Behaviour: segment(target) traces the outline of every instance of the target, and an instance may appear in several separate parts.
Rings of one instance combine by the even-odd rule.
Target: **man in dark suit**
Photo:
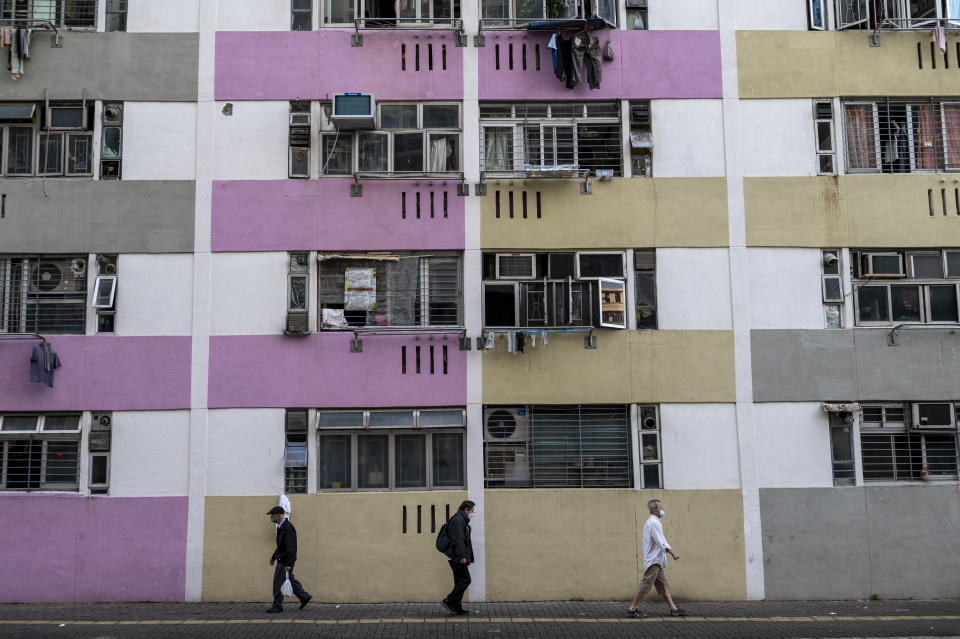
[[[471,537],[471,529],[469,524],[476,504],[470,500],[462,502],[456,514],[451,517],[447,524],[447,532],[450,542],[446,553],[454,578],[454,587],[450,594],[442,601],[442,605],[455,614],[469,614],[467,610],[462,607],[462,598],[471,581],[468,566],[474,559]]]
[[[277,525],[276,536],[276,549],[271,557],[269,564],[273,566],[276,561],[276,566],[273,582],[273,606],[265,612],[272,613],[282,612],[283,596],[281,592],[281,588],[288,575],[292,586],[294,594],[300,601],[300,609],[306,606],[313,596],[304,590],[299,581],[294,578],[293,569],[296,560],[297,546],[297,537],[295,528],[286,516],[284,509],[279,506],[275,506],[267,513],[273,523]]]

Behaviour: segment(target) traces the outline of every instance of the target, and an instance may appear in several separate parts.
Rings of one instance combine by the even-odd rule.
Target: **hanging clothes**
[[[589,42],[588,33],[585,31],[574,35],[571,41],[572,74],[575,86],[583,81],[583,70],[584,60]],[[568,84],[568,88],[573,88]]]
[[[586,69],[588,85],[591,90],[599,89],[602,78],[602,64],[603,56],[598,38],[594,33],[589,33],[586,51]]]
[[[30,45],[32,33],[32,29],[26,28],[18,29],[19,41],[19,51],[20,49],[21,60],[30,59]]]
[[[946,46],[945,28],[939,25],[935,27],[934,26],[932,36],[934,41],[939,49],[941,53],[946,53],[947,45]]]
[[[558,67],[557,42],[558,37],[555,32],[551,37],[551,38],[547,46],[551,53],[553,68],[555,74],[558,79],[562,80],[563,78],[562,68]]]
[[[507,340],[507,352],[511,353],[515,352],[516,337],[515,332],[509,331],[505,333]]]
[[[559,33],[557,37],[558,53],[558,64],[562,66],[563,76],[565,79],[566,88],[573,89],[579,80],[579,71],[575,77],[574,70],[574,62],[572,52],[572,41],[564,38]]]
[[[9,67],[11,74],[11,79],[15,80],[19,80],[22,75],[23,69],[22,65],[23,63],[20,52],[19,45],[19,29],[12,34],[10,48],[9,61]]]
[[[3,48],[9,48],[11,44],[12,38],[12,27],[4,26],[0,28],[0,45]]]
[[[489,332],[486,335],[484,346],[484,349],[487,350],[494,348],[495,342],[495,333]]]
[[[57,354],[53,352],[49,343],[45,342],[44,343],[33,347],[30,362],[30,382],[44,382],[48,387],[53,388],[54,384],[54,371],[62,365]]]

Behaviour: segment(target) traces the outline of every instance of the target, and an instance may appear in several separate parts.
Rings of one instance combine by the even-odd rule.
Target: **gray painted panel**
[[[6,194],[6,215],[0,222],[0,253],[114,252],[119,253],[169,253],[192,252],[195,208],[195,181],[95,181],[87,179],[49,179],[45,181],[30,179],[0,179],[0,192]]]
[[[947,598],[960,597],[960,493],[955,485],[918,485],[911,486],[870,487],[866,488],[870,550],[870,562],[873,590],[883,598]]]
[[[17,81],[11,81],[8,76],[0,77],[0,92],[5,100],[41,100],[47,88],[51,99],[79,99],[85,87],[89,99],[135,100],[142,101],[197,101],[199,35],[195,33],[101,33],[79,32],[63,32],[63,48],[51,48],[52,33],[38,32],[32,36],[31,57],[26,64],[24,77]]]
[[[933,402],[960,398],[960,330],[927,328],[902,330],[897,333],[898,346],[887,346],[888,330],[857,329],[855,333],[858,380],[858,399],[929,400]]]
[[[863,488],[840,487],[804,489],[760,489],[760,506],[763,541],[765,591],[767,599],[843,599],[862,598],[870,595],[869,555],[865,541],[867,509]]]
[[[786,401],[820,401],[828,399],[852,399],[856,392],[856,365],[852,331],[824,330],[753,330],[751,334],[752,364],[754,387],[754,401],[759,402]]]

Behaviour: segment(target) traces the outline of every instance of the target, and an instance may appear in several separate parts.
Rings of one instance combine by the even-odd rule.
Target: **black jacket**
[[[297,536],[296,531],[289,519],[285,519],[277,529],[276,536],[276,549],[270,560],[275,560],[285,566],[293,566],[297,557]]]
[[[471,538],[471,529],[469,523],[469,519],[463,512],[458,510],[450,519],[447,525],[447,533],[450,543],[446,554],[450,560],[458,561],[462,558],[466,558],[469,563],[473,563],[474,559]]]

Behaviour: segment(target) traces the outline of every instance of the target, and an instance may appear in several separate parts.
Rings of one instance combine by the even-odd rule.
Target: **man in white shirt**
[[[637,592],[628,610],[628,617],[646,618],[648,614],[637,610],[637,606],[644,595],[654,587],[669,606],[671,616],[686,616],[686,611],[676,606],[671,596],[668,583],[665,575],[666,557],[668,553],[677,561],[680,557],[672,550],[664,535],[661,520],[665,513],[659,500],[649,500],[648,505],[650,516],[644,526],[642,543],[645,571]]]

